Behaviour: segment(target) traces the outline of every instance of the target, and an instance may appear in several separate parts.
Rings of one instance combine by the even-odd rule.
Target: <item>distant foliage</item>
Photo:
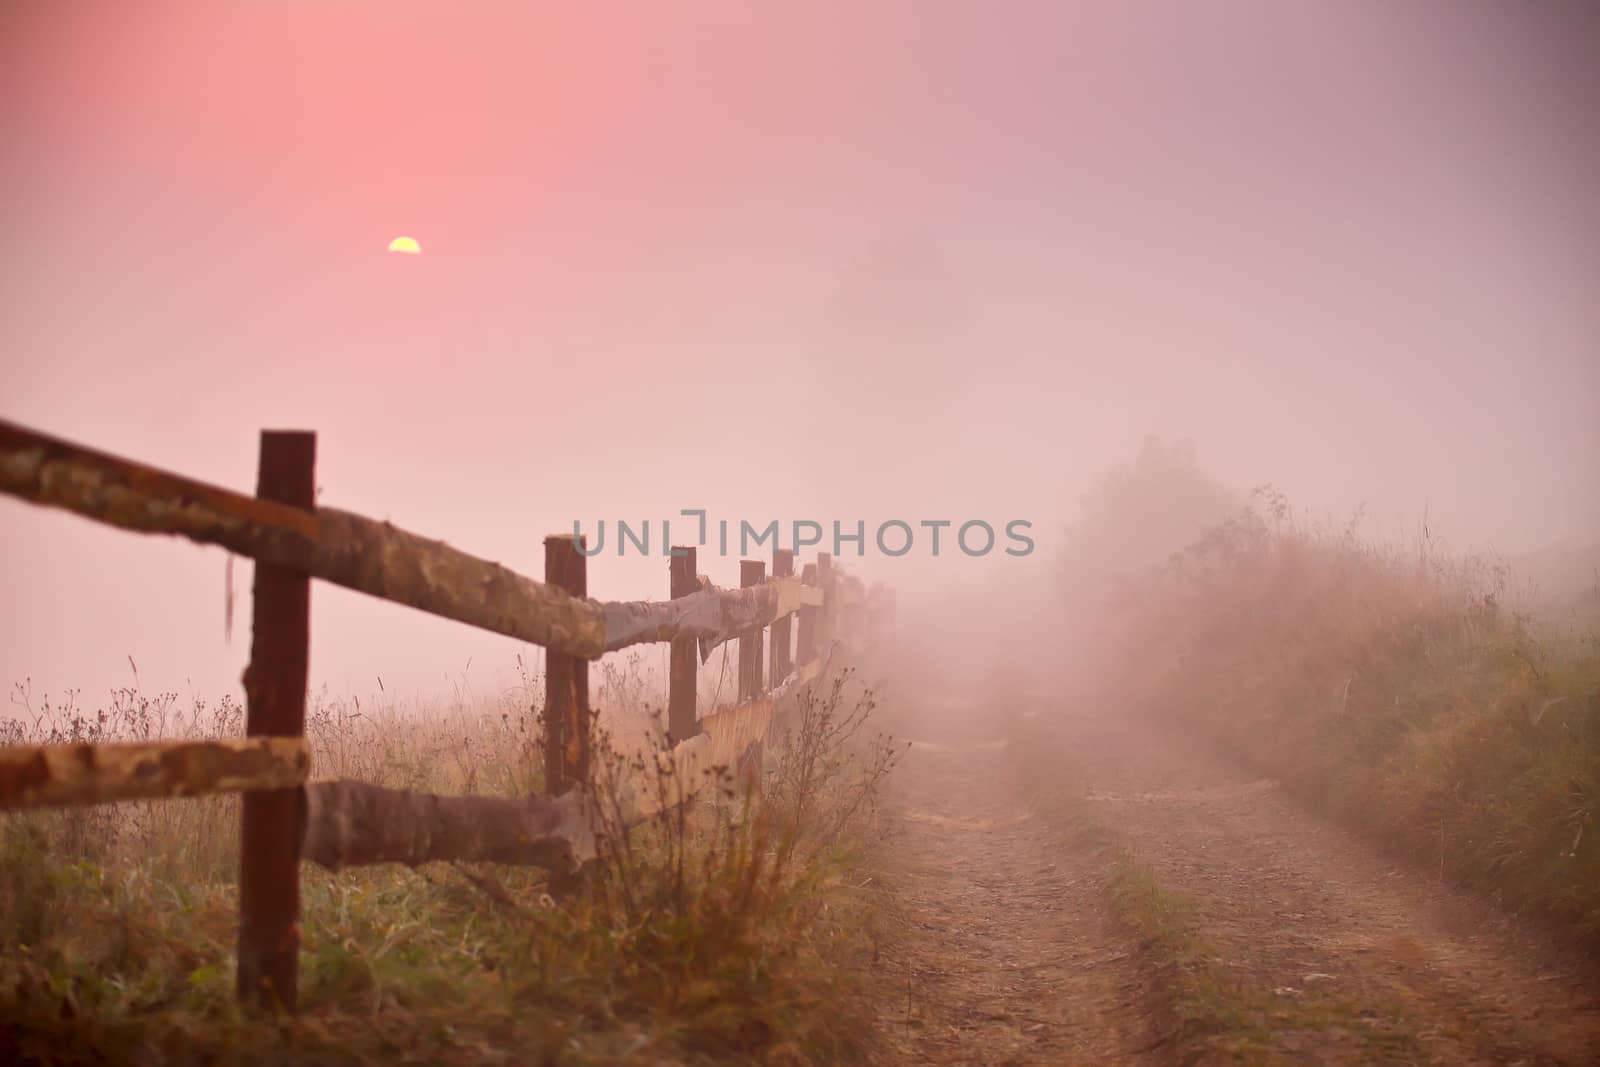
[[[1439,876],[1473,884],[1515,906],[1556,914],[1595,936],[1600,932],[1600,637],[1592,626],[1548,628],[1506,607],[1507,568],[1497,560],[1448,554],[1427,534],[1409,546],[1376,546],[1359,537],[1355,522],[1336,528],[1297,521],[1281,493],[1264,486],[1238,512],[1211,527],[1163,564],[1125,582],[1103,622],[1106,635],[1099,690],[1104,703],[1199,731],[1318,804],[1429,864]]]
[[[1126,594],[1131,583],[1148,571],[1165,563],[1209,528],[1236,512],[1243,502],[1240,496],[1201,470],[1193,443],[1187,441],[1167,442],[1153,435],[1146,437],[1136,460],[1108,471],[1081,500],[1080,518],[1067,528],[1059,567],[1064,606],[1063,640],[1076,648],[1081,658],[1094,658],[1103,652],[1104,612]]]

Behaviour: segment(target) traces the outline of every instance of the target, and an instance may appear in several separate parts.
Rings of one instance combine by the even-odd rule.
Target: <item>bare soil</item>
[[[896,772],[897,792],[891,809],[900,826],[892,841],[897,930],[882,959],[883,979],[894,994],[885,996],[879,1023],[895,1062],[937,1064],[1123,1064],[1139,1062],[1139,1050],[1155,1039],[1142,1005],[1145,993],[1130,946],[1105,905],[1103,869],[1094,858],[1059,847],[1056,834],[1033,813],[1011,774],[1011,758],[1001,740],[945,734],[940,741],[915,741]]]
[[[1248,1041],[1175,1042],[1161,1008],[1162,978],[1141,964],[1140,935],[1110,907],[1105,851],[1070,847],[1032,810],[1003,740],[944,732],[913,745],[899,771],[892,852],[898,929],[883,955],[884,980],[894,989],[879,1016],[893,1063],[1080,1064],[1231,1062],[1600,1065],[1600,965],[1583,949],[1439,880],[1426,856],[1394,857],[1294,802],[1275,782],[1249,776],[1197,745],[1146,725],[1107,718],[1050,719],[1047,742],[1090,812],[1154,873],[1161,888],[1187,897],[1226,997],[1237,998]]]

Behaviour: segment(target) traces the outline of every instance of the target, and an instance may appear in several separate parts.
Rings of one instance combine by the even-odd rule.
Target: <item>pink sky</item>
[[[709,4],[530,13],[539,5],[273,4],[7,4],[0,19],[2,417],[237,489],[251,489],[260,427],[317,429],[324,502],[397,522],[538,576],[541,538],[581,520],[657,518],[699,505],[717,518],[1033,520],[1040,551],[1027,559],[865,559],[855,569],[916,589],[977,594],[983,582],[1047,583],[1052,534],[1094,474],[1131,455],[1146,432],[1193,438],[1207,467],[1244,486],[1272,480],[1310,510],[1343,516],[1364,501],[1378,536],[1430,519],[1454,544],[1528,548],[1600,529],[1600,289],[1594,20],[1578,5],[1259,4]],[[35,694],[80,686],[91,705],[137,661],[145,688],[237,692],[248,627],[223,640],[223,554],[0,500],[0,579],[11,606],[0,681],[31,679]],[[313,679],[340,691],[441,690],[466,662],[484,691],[506,682],[514,643],[320,585],[314,592]],[[592,560],[590,590],[601,597],[665,596],[663,560]],[[422,242],[421,258],[384,253],[402,232]],[[716,581],[737,581],[733,558],[702,561]]]

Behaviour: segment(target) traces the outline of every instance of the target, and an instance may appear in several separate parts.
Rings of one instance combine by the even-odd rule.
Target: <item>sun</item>
[[[420,255],[421,250],[419,244],[414,238],[406,236],[400,236],[393,239],[388,246],[388,251],[392,253],[399,253],[413,255]]]

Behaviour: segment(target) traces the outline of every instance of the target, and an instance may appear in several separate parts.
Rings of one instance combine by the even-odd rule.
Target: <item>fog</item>
[[[194,477],[249,492],[260,428],[315,429],[321,501],[402,525],[539,577],[544,535],[607,524],[605,551],[588,563],[591,595],[623,599],[667,596],[660,521],[683,543],[702,508],[712,523],[807,521],[867,529],[863,555],[841,545],[846,568],[899,590],[902,619],[937,644],[958,633],[998,647],[1026,605],[1055,594],[1062,532],[1098,475],[1136,456],[1147,434],[1192,442],[1204,469],[1229,486],[1278,485],[1297,507],[1395,537],[1426,523],[1455,545],[1518,552],[1594,540],[1600,530],[1600,367],[1595,20],[1581,5],[1255,3],[1189,5],[891,3],[553,9],[478,5],[445,17],[432,5],[6,5],[0,19],[1,418]],[[248,562],[234,566],[235,623],[224,627],[226,556],[173,539],[137,537],[9,499],[0,502],[0,583],[9,604],[0,680],[93,703],[123,684],[213,697],[235,691],[248,648]],[[319,584],[313,593],[313,686],[434,693],[461,679],[485,692],[510,683],[517,643]],[[652,522],[652,556],[616,555],[615,521]],[[714,530],[699,567],[720,584],[737,584],[737,545],[720,554]],[[949,540],[970,519],[999,531],[995,550],[972,557]],[[889,558],[873,532],[895,518],[914,530],[912,551]],[[1007,556],[1004,527],[1027,521],[1034,551]],[[937,557],[922,522],[952,521]],[[402,233],[418,239],[420,257],[384,251]]]

